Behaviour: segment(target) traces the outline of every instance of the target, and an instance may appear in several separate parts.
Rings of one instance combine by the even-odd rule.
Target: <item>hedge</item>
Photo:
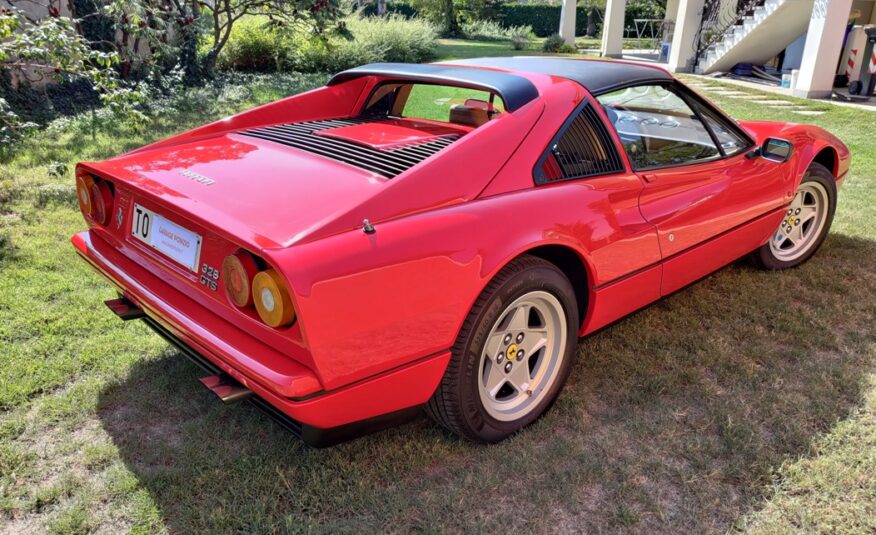
[[[558,32],[561,12],[561,4],[533,3],[509,3],[497,5],[496,10],[499,18],[504,26],[515,26],[530,25],[537,37],[546,37]],[[586,34],[588,8],[578,6],[576,20],[576,35],[582,35]]]
[[[417,16],[418,12],[416,8],[409,3],[402,1],[386,1],[386,10],[387,14],[397,14],[409,19]],[[377,2],[369,3],[360,8],[358,12],[362,17],[377,16]]]
[[[498,20],[505,27],[531,26],[536,36],[545,37],[558,33],[562,3],[506,3],[496,2],[491,5]],[[631,37],[635,35],[635,19],[663,19],[665,9],[653,0],[628,0],[625,9],[625,33]],[[418,12],[415,6],[405,0],[387,0],[386,5],[388,13],[411,18],[418,16]],[[585,36],[587,27],[587,15],[591,8],[578,5],[576,17],[576,36]],[[363,16],[376,15],[376,2],[365,4],[358,12]],[[603,14],[600,10],[596,20],[596,36],[601,34]]]
[[[496,6],[497,15],[505,27],[515,26],[530,25],[537,36],[544,37],[558,33],[562,4],[538,3],[507,3]],[[634,19],[662,19],[664,15],[664,9],[652,1],[646,0],[632,0],[627,3],[625,14],[625,28],[630,36],[635,35],[635,26]],[[575,35],[580,36],[585,35],[587,27],[587,14],[591,8],[577,6]],[[596,21],[597,35],[601,32],[602,14]]]

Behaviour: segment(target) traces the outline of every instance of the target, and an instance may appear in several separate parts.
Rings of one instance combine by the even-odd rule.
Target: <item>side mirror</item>
[[[779,163],[784,163],[790,159],[793,149],[793,145],[788,141],[781,139],[773,138],[769,138],[764,141],[760,151],[762,158]]]
[[[785,140],[776,138],[767,138],[761,146],[756,148],[747,154],[747,158],[751,159],[759,157],[778,163],[783,163],[789,160],[793,150],[793,145],[789,142]]]

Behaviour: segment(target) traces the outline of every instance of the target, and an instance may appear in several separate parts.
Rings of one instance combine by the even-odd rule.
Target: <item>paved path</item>
[[[845,107],[850,107],[871,112],[876,111],[876,97],[866,102],[847,102],[825,99],[805,99],[779,100],[783,97],[793,98],[790,89],[775,86],[771,86],[729,78],[717,78],[699,75],[685,75],[684,81],[688,85],[703,91],[732,98],[737,98],[774,107],[784,107],[793,106],[792,111],[801,115],[810,116],[823,114],[823,110],[808,109],[805,103],[818,104],[827,104]],[[755,95],[738,91],[737,88],[750,89],[761,92],[770,93],[770,95]]]
[[[776,109],[786,110],[804,116],[816,116],[825,113],[825,111],[811,108],[808,103],[827,102],[825,101],[806,101],[798,99],[788,100],[777,98],[773,95],[757,95],[736,90],[729,86],[721,83],[717,80],[711,78],[687,76],[684,81],[688,86],[705,95],[712,94],[728,98],[742,100]],[[750,89],[762,90],[759,86]]]

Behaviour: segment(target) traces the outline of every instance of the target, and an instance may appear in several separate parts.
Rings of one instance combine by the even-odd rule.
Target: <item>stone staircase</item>
[[[764,64],[778,54],[807,30],[813,9],[814,0],[758,0],[755,4],[737,15],[735,20],[726,28],[718,39],[712,38],[712,43],[700,53],[696,71],[703,74],[728,71],[738,63]]]

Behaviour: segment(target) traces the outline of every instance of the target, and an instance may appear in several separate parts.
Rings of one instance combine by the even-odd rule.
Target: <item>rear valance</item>
[[[508,111],[514,111],[538,97],[538,92],[535,86],[526,78],[512,74],[484,69],[428,64],[382,63],[375,63],[361,66],[338,73],[331,78],[327,85],[333,85],[364,76],[377,76],[407,80],[414,82],[457,85],[491,91],[500,95]]]

